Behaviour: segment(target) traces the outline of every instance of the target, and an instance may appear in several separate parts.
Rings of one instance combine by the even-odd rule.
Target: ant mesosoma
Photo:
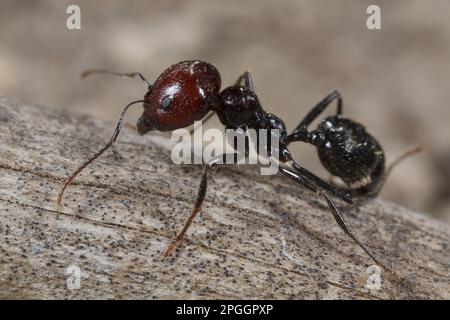
[[[121,129],[125,113],[131,105],[143,103],[144,111],[136,124],[140,136],[150,131],[169,131],[190,126],[194,121],[208,118],[215,113],[226,128],[237,129],[278,129],[280,133],[279,138],[279,160],[283,165],[279,168],[283,174],[326,200],[336,221],[345,233],[350,237],[379,265],[383,266],[373,254],[357,239],[332,197],[338,198],[349,204],[354,204],[353,197],[368,198],[376,196],[393,166],[405,157],[419,151],[415,149],[406,153],[385,170],[385,159],[382,147],[365,129],[362,125],[342,116],[343,103],[339,91],[334,91],[312,108],[291,134],[287,134],[285,123],[273,114],[264,111],[254,91],[252,76],[249,72],[244,72],[235,84],[220,91],[221,77],[217,69],[210,64],[202,61],[195,60],[177,63],[166,69],[152,85],[139,73],[120,73],[103,70],[88,70],[82,73],[82,77],[97,73],[140,78],[148,88],[143,100],[134,101],[125,106],[110,141],[99,151],[83,163],[68,177],[58,195],[57,204],[59,211],[65,190],[80,171],[97,158],[115,142]],[[301,166],[293,159],[287,147],[291,142],[300,141],[316,146],[321,163],[331,174],[342,179],[347,187],[342,187],[325,181]],[[163,255],[168,256],[181,243],[186,232],[199,211],[205,198],[207,186],[207,172],[212,164],[203,164],[200,185],[193,210],[184,227],[177,237],[168,247]],[[308,127],[334,100],[337,100],[337,114],[321,120],[315,130],[308,131]]]

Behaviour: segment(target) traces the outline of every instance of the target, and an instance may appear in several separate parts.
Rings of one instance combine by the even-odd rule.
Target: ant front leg
[[[57,199],[57,211],[60,212],[62,203],[64,193],[66,189],[72,182],[79,173],[87,166],[95,160],[100,156],[107,150],[116,142],[120,132],[122,128],[124,118],[126,113],[130,106],[134,105],[138,103],[143,103],[143,100],[137,100],[131,102],[125,106],[121,114],[115,129],[114,128],[113,134],[108,142],[102,148],[76,168],[74,172],[70,176],[66,178],[63,185],[58,194]]]
[[[333,101],[337,99],[337,117],[342,115],[343,104],[341,95],[338,91],[334,90],[315,106],[310,110],[304,118],[294,130],[291,134],[287,136],[288,143],[295,141],[301,141],[311,143],[311,142],[307,140],[307,127],[328,107]]]

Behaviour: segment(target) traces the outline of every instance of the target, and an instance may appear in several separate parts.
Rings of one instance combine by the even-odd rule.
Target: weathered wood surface
[[[381,260],[410,281],[410,287],[392,283],[381,272],[381,288],[369,290],[366,286],[368,279],[367,267],[373,263],[337,226],[324,202],[282,176],[270,177],[260,176],[256,168],[221,168],[211,176],[204,210],[191,227],[185,245],[170,259],[161,259],[162,252],[187,219],[197,190],[201,168],[197,166],[176,166],[171,163],[167,139],[157,135],[137,136],[133,131],[125,129],[117,144],[77,178],[74,184],[67,190],[62,212],[55,212],[55,198],[63,180],[82,160],[95,151],[109,138],[113,125],[82,116],[34,107],[14,99],[0,97],[0,298],[189,298],[209,298],[330,299],[449,298],[449,226],[382,200],[377,200],[351,210],[346,215],[357,235]],[[67,268],[72,265],[81,269],[80,289],[67,288]]]

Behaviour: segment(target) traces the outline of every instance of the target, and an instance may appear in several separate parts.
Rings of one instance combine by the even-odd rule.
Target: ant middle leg
[[[245,71],[243,74],[242,73],[236,82],[235,81],[235,86],[239,86],[243,83],[246,88],[253,92],[254,92],[254,85],[252,76],[250,72],[249,71]]]

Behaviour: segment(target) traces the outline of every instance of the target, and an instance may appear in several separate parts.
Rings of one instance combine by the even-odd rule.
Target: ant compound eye
[[[172,103],[172,100],[170,96],[166,96],[162,99],[161,103],[161,107],[166,110],[169,109]]]

